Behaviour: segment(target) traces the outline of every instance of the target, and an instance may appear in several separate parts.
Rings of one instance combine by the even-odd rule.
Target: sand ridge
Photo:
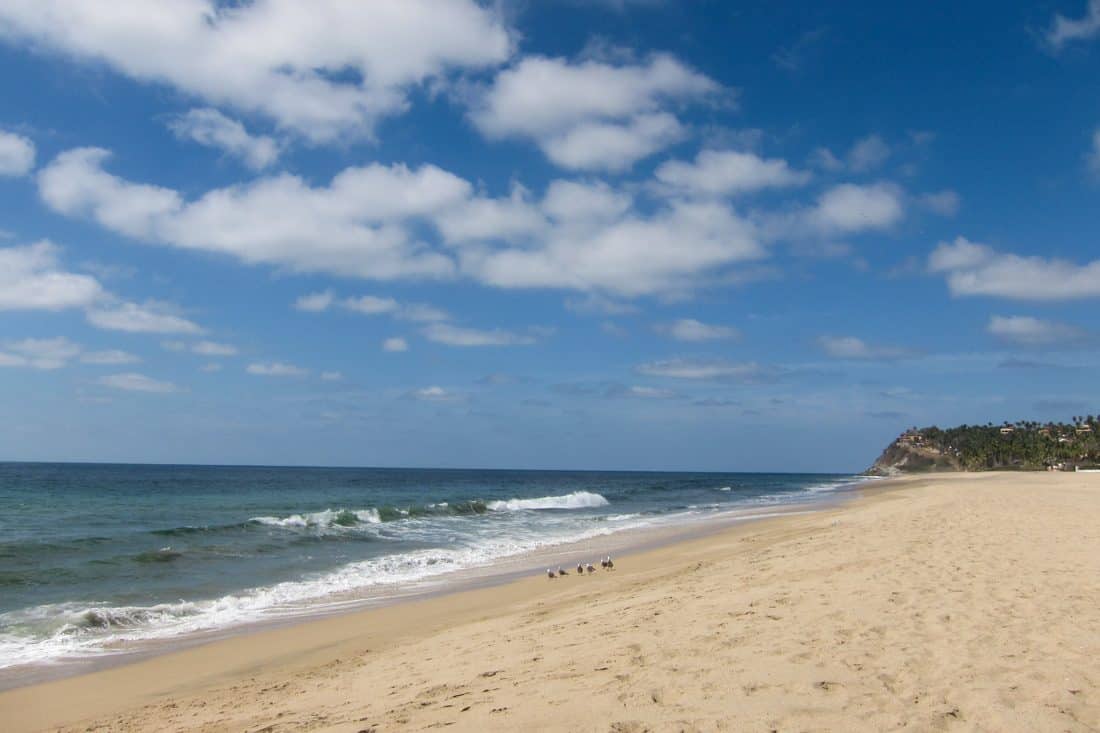
[[[616,560],[617,570],[551,580],[545,577],[236,638],[119,668],[0,694],[0,717],[6,730],[149,730],[257,731],[524,730],[614,731],[675,730],[885,730],[1100,731],[1100,474],[978,474],[909,479],[840,509],[762,521],[702,539]]]

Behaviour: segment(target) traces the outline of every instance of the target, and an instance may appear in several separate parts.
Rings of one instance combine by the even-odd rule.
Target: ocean
[[[436,591],[472,574],[490,578],[495,567],[539,571],[548,557],[565,565],[598,560],[628,538],[663,528],[689,528],[702,521],[746,517],[822,499],[860,480],[849,475],[253,467],[0,463],[0,674],[86,661],[254,624],[328,612],[420,592]]]

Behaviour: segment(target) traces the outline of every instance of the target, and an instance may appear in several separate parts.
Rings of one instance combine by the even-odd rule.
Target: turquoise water
[[[299,614],[365,597],[399,593],[450,574],[584,539],[595,548],[603,538],[625,530],[688,523],[733,510],[801,502],[851,484],[856,477],[827,474],[746,474],[162,466],[0,463],[0,668],[81,658],[138,643]]]

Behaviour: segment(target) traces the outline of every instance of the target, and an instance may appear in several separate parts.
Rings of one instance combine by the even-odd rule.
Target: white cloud
[[[343,377],[342,373],[338,371],[324,371],[320,374],[320,378],[324,381],[341,381]]]
[[[36,151],[34,143],[29,139],[21,135],[0,131],[0,176],[16,177],[25,175],[33,169]]]
[[[682,161],[666,161],[655,171],[656,179],[673,188],[695,194],[710,195],[726,195],[746,193],[767,188],[779,188],[803,185],[810,180],[809,173],[792,169],[783,159],[764,159],[750,152],[703,150],[696,157],[694,163]]]
[[[0,352],[0,366],[27,367],[44,370],[51,370],[61,368],[80,353],[80,347],[62,336],[57,338],[41,339],[29,338],[5,344],[4,350]]]
[[[1100,0],[1089,0],[1085,15],[1078,19],[1068,18],[1060,14],[1056,14],[1051,25],[1045,36],[1047,42],[1054,50],[1059,50],[1069,42],[1079,40],[1088,40],[1100,35]]]
[[[63,153],[39,174],[40,193],[48,205],[61,213],[91,216],[109,229],[148,241],[233,255],[244,262],[273,264],[293,270],[377,279],[466,276],[489,285],[510,288],[562,288],[622,296],[686,292],[733,273],[719,271],[768,254],[757,239],[758,228],[721,201],[664,200],[640,213],[629,195],[597,183],[551,182],[542,201],[538,202],[518,188],[501,200],[475,196],[471,183],[430,165],[413,171],[402,165],[350,168],[337,175],[327,187],[312,188],[294,176],[282,175],[209,192],[193,203],[183,203],[176,192],[127,182],[102,170],[105,151],[86,149]],[[854,229],[881,227],[900,215],[900,193],[887,184],[826,192],[819,209],[803,216],[828,233],[851,233]],[[300,297],[296,308],[322,310],[335,304],[335,296],[327,292]],[[447,315],[405,305],[394,316],[416,320],[444,320]],[[590,202],[571,217],[564,205],[589,195]],[[434,225],[442,237],[440,243],[425,242],[425,224]]]
[[[993,315],[987,327],[989,333],[1003,340],[1026,346],[1065,345],[1080,342],[1088,337],[1088,332],[1078,327],[1067,324],[1025,316],[1001,316]]]
[[[856,172],[867,172],[880,166],[891,156],[891,149],[879,135],[872,134],[857,141],[848,152],[847,159],[849,168]]]
[[[308,374],[309,370],[293,365],[280,362],[268,362],[266,363],[255,363],[248,365],[246,369],[247,373],[254,375],[262,376],[293,377],[304,376]]]
[[[95,352],[85,352],[80,357],[80,361],[84,363],[99,365],[119,365],[137,363],[141,361],[139,357],[133,354],[120,350],[107,350]]]
[[[914,356],[914,351],[903,347],[879,345],[872,345],[856,337],[849,336],[845,337],[821,336],[817,341],[828,356],[839,359],[858,360],[880,360],[889,361]]]
[[[451,391],[439,386],[431,386],[413,390],[407,396],[413,399],[429,402],[454,402],[463,400],[465,396],[459,393]]]
[[[217,148],[241,160],[252,169],[259,170],[267,167],[274,163],[279,155],[279,146],[272,137],[261,135],[251,135],[240,122],[232,119],[212,108],[191,109],[187,113],[171,119],[168,126],[178,138],[191,140],[205,146]]]
[[[160,381],[138,373],[122,373],[104,376],[98,380],[100,384],[120,390],[154,393],[169,393],[179,391],[173,383],[165,381]]]
[[[692,380],[720,381],[724,380],[741,381],[763,381],[773,376],[773,370],[754,362],[737,363],[720,360],[703,360],[671,359],[644,363],[635,368],[638,373],[648,376]]]
[[[549,159],[560,167],[574,170],[620,172],[627,170],[637,162],[683,139],[686,135],[686,130],[673,115],[666,113],[636,115],[627,122],[587,122],[576,125],[560,135],[549,137],[540,145]]]
[[[295,309],[307,312],[321,312],[327,310],[334,301],[334,296],[331,290],[327,290],[322,292],[300,296],[296,301],[294,305]]]
[[[941,191],[922,195],[919,200],[924,207],[939,215],[948,217],[953,216],[958,212],[960,205],[960,197],[954,190],[946,189]]]
[[[1100,259],[1081,265],[1064,260],[998,252],[989,246],[958,237],[952,242],[941,242],[929,257],[929,271],[945,274],[951,294],[959,296],[993,296],[1026,300],[1064,300],[1100,297]]]
[[[706,324],[694,319],[687,318],[677,320],[670,323],[658,324],[657,328],[658,332],[662,333],[676,340],[690,342],[696,342],[716,340],[726,340],[738,338],[740,334],[737,329],[727,326]]]
[[[399,337],[392,337],[384,340],[382,346],[383,350],[387,352],[403,352],[408,351],[409,347],[406,339]]]
[[[368,315],[392,313],[399,309],[399,305],[396,300],[390,298],[386,298],[368,295],[354,297],[348,297],[340,303],[345,309]]]
[[[239,353],[237,348],[233,345],[208,341],[201,341],[192,345],[191,350],[193,353],[205,356],[217,357],[222,356],[234,356]]]
[[[137,333],[182,334],[198,334],[203,332],[202,328],[191,321],[168,312],[166,306],[151,302],[140,304],[128,302],[98,306],[87,311],[86,315],[89,323],[97,328]]]
[[[66,215],[91,217],[107,228],[128,236],[184,248],[230,255],[248,263],[277,265],[301,272],[319,272],[379,279],[402,277],[440,277],[452,274],[454,265],[448,257],[431,251],[403,226],[404,221],[428,216],[470,198],[471,184],[430,164],[413,171],[403,165],[348,168],[333,178],[328,187],[313,188],[297,176],[283,174],[212,191],[190,203],[174,190],[126,181],[101,168],[110,153],[98,148],[81,148],[62,153],[38,174],[39,194],[50,208]]]
[[[422,332],[428,340],[449,346],[466,347],[516,345],[527,345],[535,343],[535,339],[529,335],[518,334],[503,330],[483,330],[461,327],[446,323],[433,323],[423,328]]]
[[[609,223],[562,223],[536,247],[497,249],[467,249],[462,251],[462,268],[482,282],[506,288],[557,288],[607,292],[622,296],[634,296],[662,291],[689,290],[704,283],[698,276],[732,264],[762,257],[766,254],[756,239],[754,228],[727,207],[718,203],[677,201],[647,217],[632,213]]]
[[[904,215],[901,191],[891,183],[876,183],[871,185],[840,184],[829,189],[820,196],[815,207],[809,213],[807,219],[811,227],[822,234],[848,234],[871,230],[880,230],[889,228],[898,222]]]
[[[405,110],[409,87],[446,76],[453,70],[486,68],[504,62],[511,55],[512,43],[496,12],[470,0],[441,3],[430,0],[373,0],[369,3],[317,0],[308,3],[270,2],[225,5],[209,0],[122,0],[109,4],[64,0],[10,0],[0,5],[0,37],[57,52],[74,59],[100,63],[139,81],[165,84],[208,103],[261,114],[314,141],[333,141],[350,135],[369,135],[378,118]]]
[[[563,59],[528,56],[512,67],[499,73],[493,83],[476,98],[470,115],[478,129],[489,138],[514,137],[532,139],[557,165],[577,169],[622,170],[680,138],[683,130],[673,116],[661,112],[661,106],[674,101],[699,99],[719,91],[718,84],[663,53],[643,63],[610,64],[592,59],[573,64]]]
[[[103,297],[105,293],[97,280],[91,276],[61,271],[57,259],[58,247],[47,241],[41,241],[35,244],[0,249],[0,310],[58,310],[74,307],[87,307]]]

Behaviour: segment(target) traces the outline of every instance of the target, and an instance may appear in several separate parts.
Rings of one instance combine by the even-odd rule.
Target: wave
[[[526,499],[512,499],[504,501],[494,501],[488,502],[489,510],[496,511],[542,510],[553,509],[572,509],[595,508],[607,506],[611,503],[600,494],[586,491],[576,491],[566,495],[542,497]]]
[[[47,604],[0,614],[0,668],[23,664],[124,650],[127,642],[141,642],[228,627],[359,602],[363,593],[375,589],[433,582],[445,574],[480,567],[540,549],[605,536],[627,527],[624,521],[613,528],[593,526],[540,536],[522,535],[510,537],[482,538],[470,546],[414,550],[355,562],[305,578],[246,590],[214,599],[136,606],[73,603]]]
[[[352,527],[361,523],[374,524],[382,523],[382,519],[378,510],[372,508],[363,510],[329,509],[319,512],[303,514],[295,514],[285,517],[260,516],[249,519],[251,523],[285,528],[334,527]]]

